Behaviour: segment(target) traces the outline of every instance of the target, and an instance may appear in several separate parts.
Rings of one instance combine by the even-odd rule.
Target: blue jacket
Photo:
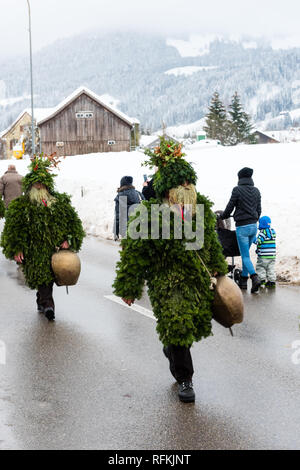
[[[267,228],[265,229],[261,229],[258,234],[256,242],[257,246],[257,254],[259,258],[268,259],[275,259],[276,255],[276,233],[274,229],[272,228]]]

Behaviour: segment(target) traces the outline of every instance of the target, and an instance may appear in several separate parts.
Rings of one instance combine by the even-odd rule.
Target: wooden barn
[[[59,155],[66,156],[102,152],[130,151],[136,144],[138,132],[138,121],[127,116],[123,113],[109,105],[103,102],[99,96],[84,87],[81,87],[56,107],[55,110],[46,117],[38,122],[38,126],[40,130],[41,150],[46,154],[51,154],[55,152]]]

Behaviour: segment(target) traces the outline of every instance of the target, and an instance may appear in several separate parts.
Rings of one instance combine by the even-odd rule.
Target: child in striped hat
[[[256,240],[257,248],[256,252],[258,256],[256,267],[256,271],[260,279],[262,285],[264,285],[269,288],[272,288],[276,286],[276,274],[275,270],[276,250],[276,234],[275,230],[271,226],[271,220],[269,216],[264,216],[259,219],[259,233]]]

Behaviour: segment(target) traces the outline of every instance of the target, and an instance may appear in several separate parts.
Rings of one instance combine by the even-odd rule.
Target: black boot
[[[252,275],[251,274],[252,284],[251,293],[254,293],[258,291],[261,284],[260,280],[257,274],[256,273]]]
[[[239,287],[243,290],[247,290],[247,286],[248,276],[247,277],[241,276],[240,277],[240,278],[238,282]]]
[[[268,281],[267,281],[265,285],[266,285],[267,288],[275,288],[276,286],[276,282]]]
[[[54,309],[50,307],[51,308],[46,308],[44,311],[46,317],[50,322],[55,320],[55,316]]]
[[[185,381],[179,384],[178,395],[181,402],[187,403],[194,402],[195,400],[195,393],[193,389],[193,383],[190,381]]]

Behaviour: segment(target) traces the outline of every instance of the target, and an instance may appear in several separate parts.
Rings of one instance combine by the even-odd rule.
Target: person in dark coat
[[[135,188],[132,184],[134,179],[130,176],[121,177],[120,186],[117,190],[117,195],[115,199],[115,211],[114,234],[114,239],[117,240],[120,236],[125,237],[126,233],[130,207],[135,204],[139,204],[139,203],[146,198],[138,191]]]
[[[22,195],[22,184],[23,176],[19,175],[16,169],[15,165],[8,165],[8,169],[5,173],[0,179],[0,198],[4,198],[5,207],[7,209],[10,202],[15,199]]]
[[[237,239],[242,260],[243,269],[239,284],[241,289],[247,289],[248,275],[252,280],[252,287],[251,292],[253,293],[258,291],[260,285],[260,281],[250,258],[250,247],[256,238],[257,230],[257,222],[261,214],[261,195],[259,190],[254,185],[252,177],[253,173],[253,169],[246,167],[238,171],[238,185],[233,188],[231,197],[222,215],[220,216],[223,220],[229,218],[234,209],[233,215],[235,222]]]
[[[155,199],[156,198],[156,194],[153,186],[154,180],[154,178],[150,179],[152,180],[146,181],[145,181],[143,186],[142,193],[145,199],[145,200],[149,200],[153,198]]]

